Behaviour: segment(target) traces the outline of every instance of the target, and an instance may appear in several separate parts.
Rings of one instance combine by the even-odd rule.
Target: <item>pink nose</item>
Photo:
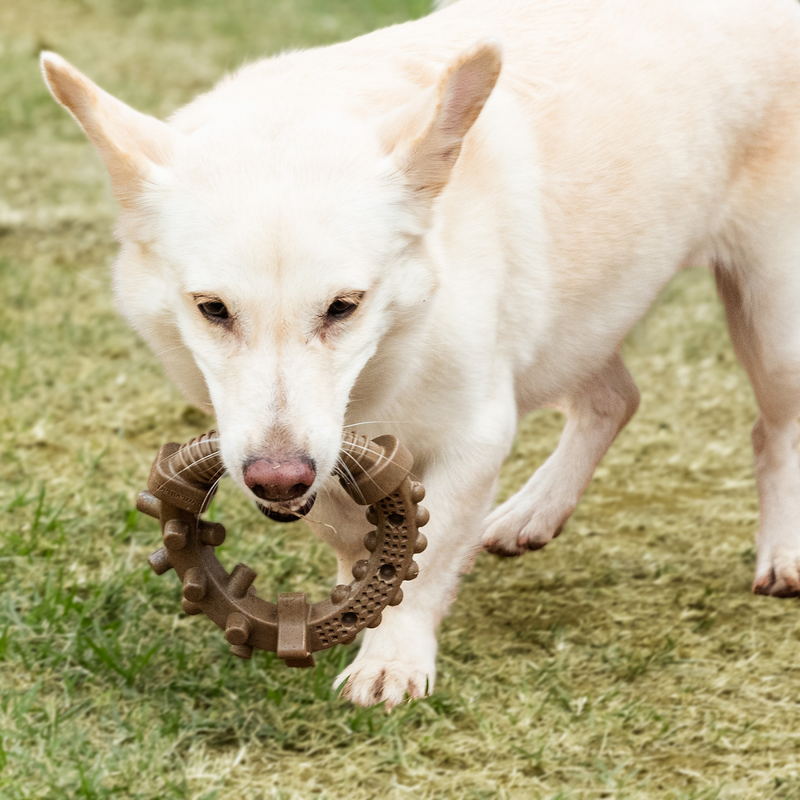
[[[316,474],[314,461],[306,456],[299,457],[295,456],[279,460],[267,459],[259,459],[246,465],[243,475],[245,484],[259,499],[276,502],[284,502],[302,496],[314,482]]]

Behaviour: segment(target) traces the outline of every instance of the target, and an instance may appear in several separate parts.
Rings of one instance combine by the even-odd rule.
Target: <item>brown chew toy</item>
[[[183,610],[188,614],[204,613],[224,630],[233,654],[250,659],[254,647],[276,653],[291,667],[313,667],[312,652],[351,642],[362,628],[379,626],[383,608],[402,602],[401,582],[416,578],[419,569],[412,556],[426,549],[426,537],[417,531],[430,519],[427,510],[418,506],[426,491],[409,477],[414,457],[392,436],[381,436],[372,441],[351,432],[345,435],[337,474],[344,489],[359,505],[368,505],[367,518],[377,528],[365,535],[364,545],[371,555],[353,565],[353,583],[335,586],[329,599],[309,606],[304,593],[280,593],[276,605],[257,597],[253,583],[257,573],[240,562],[229,575],[217,560],[214,548],[225,541],[225,528],[220,524],[200,520],[200,514],[207,508],[224,467],[216,445],[216,432],[212,431],[183,444],[164,444],[154,462],[146,491],[138,495],[137,509],[160,520],[164,545],[148,558],[150,565],[159,576],[174,567],[183,584]]]

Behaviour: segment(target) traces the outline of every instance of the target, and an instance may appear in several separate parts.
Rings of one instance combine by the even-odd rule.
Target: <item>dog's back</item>
[[[381,124],[391,145],[418,125],[425,106],[412,113],[422,91],[430,91],[447,61],[479,38],[496,38],[503,46],[503,71],[490,102],[495,113],[482,115],[470,133],[440,205],[442,224],[464,225],[464,204],[475,202],[469,187],[479,186],[508,217],[528,217],[547,229],[549,272],[558,290],[592,304],[610,289],[624,293],[628,269],[646,269],[652,287],[644,296],[639,285],[629,313],[620,314],[618,335],[623,335],[679,263],[698,263],[717,256],[732,240],[731,220],[751,216],[795,169],[800,131],[800,7],[792,0],[617,0],[593,1],[459,0],[430,17],[378,31],[340,45],[292,54],[253,64],[175,116],[176,126],[190,132],[226,107],[252,118],[252,109],[237,101],[257,94],[264,98],[263,116],[291,142],[293,125],[307,121],[310,108],[356,116],[369,125]],[[517,327],[524,307],[508,310]],[[526,177],[535,187],[535,197],[527,197]],[[451,238],[465,240],[455,229]]]

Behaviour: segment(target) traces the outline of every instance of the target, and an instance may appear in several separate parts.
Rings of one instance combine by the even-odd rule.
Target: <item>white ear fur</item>
[[[164,123],[134,110],[101,89],[61,57],[51,52],[42,52],[41,65],[45,81],[54,98],[71,113],[101,156],[110,175],[114,193],[123,207],[132,207],[151,173],[153,165],[166,163],[172,151],[177,134]]]
[[[422,134],[399,148],[398,161],[402,172],[412,190],[419,196],[430,201],[436,197],[444,187],[459,156],[464,138],[478,117],[499,78],[502,62],[500,46],[495,41],[480,42],[461,54],[445,69],[434,94],[436,104],[433,112],[427,116],[428,124]]]

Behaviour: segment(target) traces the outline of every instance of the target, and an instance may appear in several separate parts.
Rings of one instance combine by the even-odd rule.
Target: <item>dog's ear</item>
[[[153,165],[166,163],[172,151],[177,134],[164,123],[134,110],[101,89],[61,57],[53,53],[42,52],[41,65],[46,84],[57,101],[71,113],[101,156],[110,175],[114,193],[123,207],[132,207],[152,173]]]
[[[399,146],[396,152],[400,167],[412,191],[423,200],[431,201],[439,194],[448,181],[451,171],[459,156],[464,138],[476,120],[499,78],[502,64],[501,51],[498,43],[492,41],[479,43],[461,54],[446,68],[435,89],[433,101],[426,97],[426,126],[421,135]]]

